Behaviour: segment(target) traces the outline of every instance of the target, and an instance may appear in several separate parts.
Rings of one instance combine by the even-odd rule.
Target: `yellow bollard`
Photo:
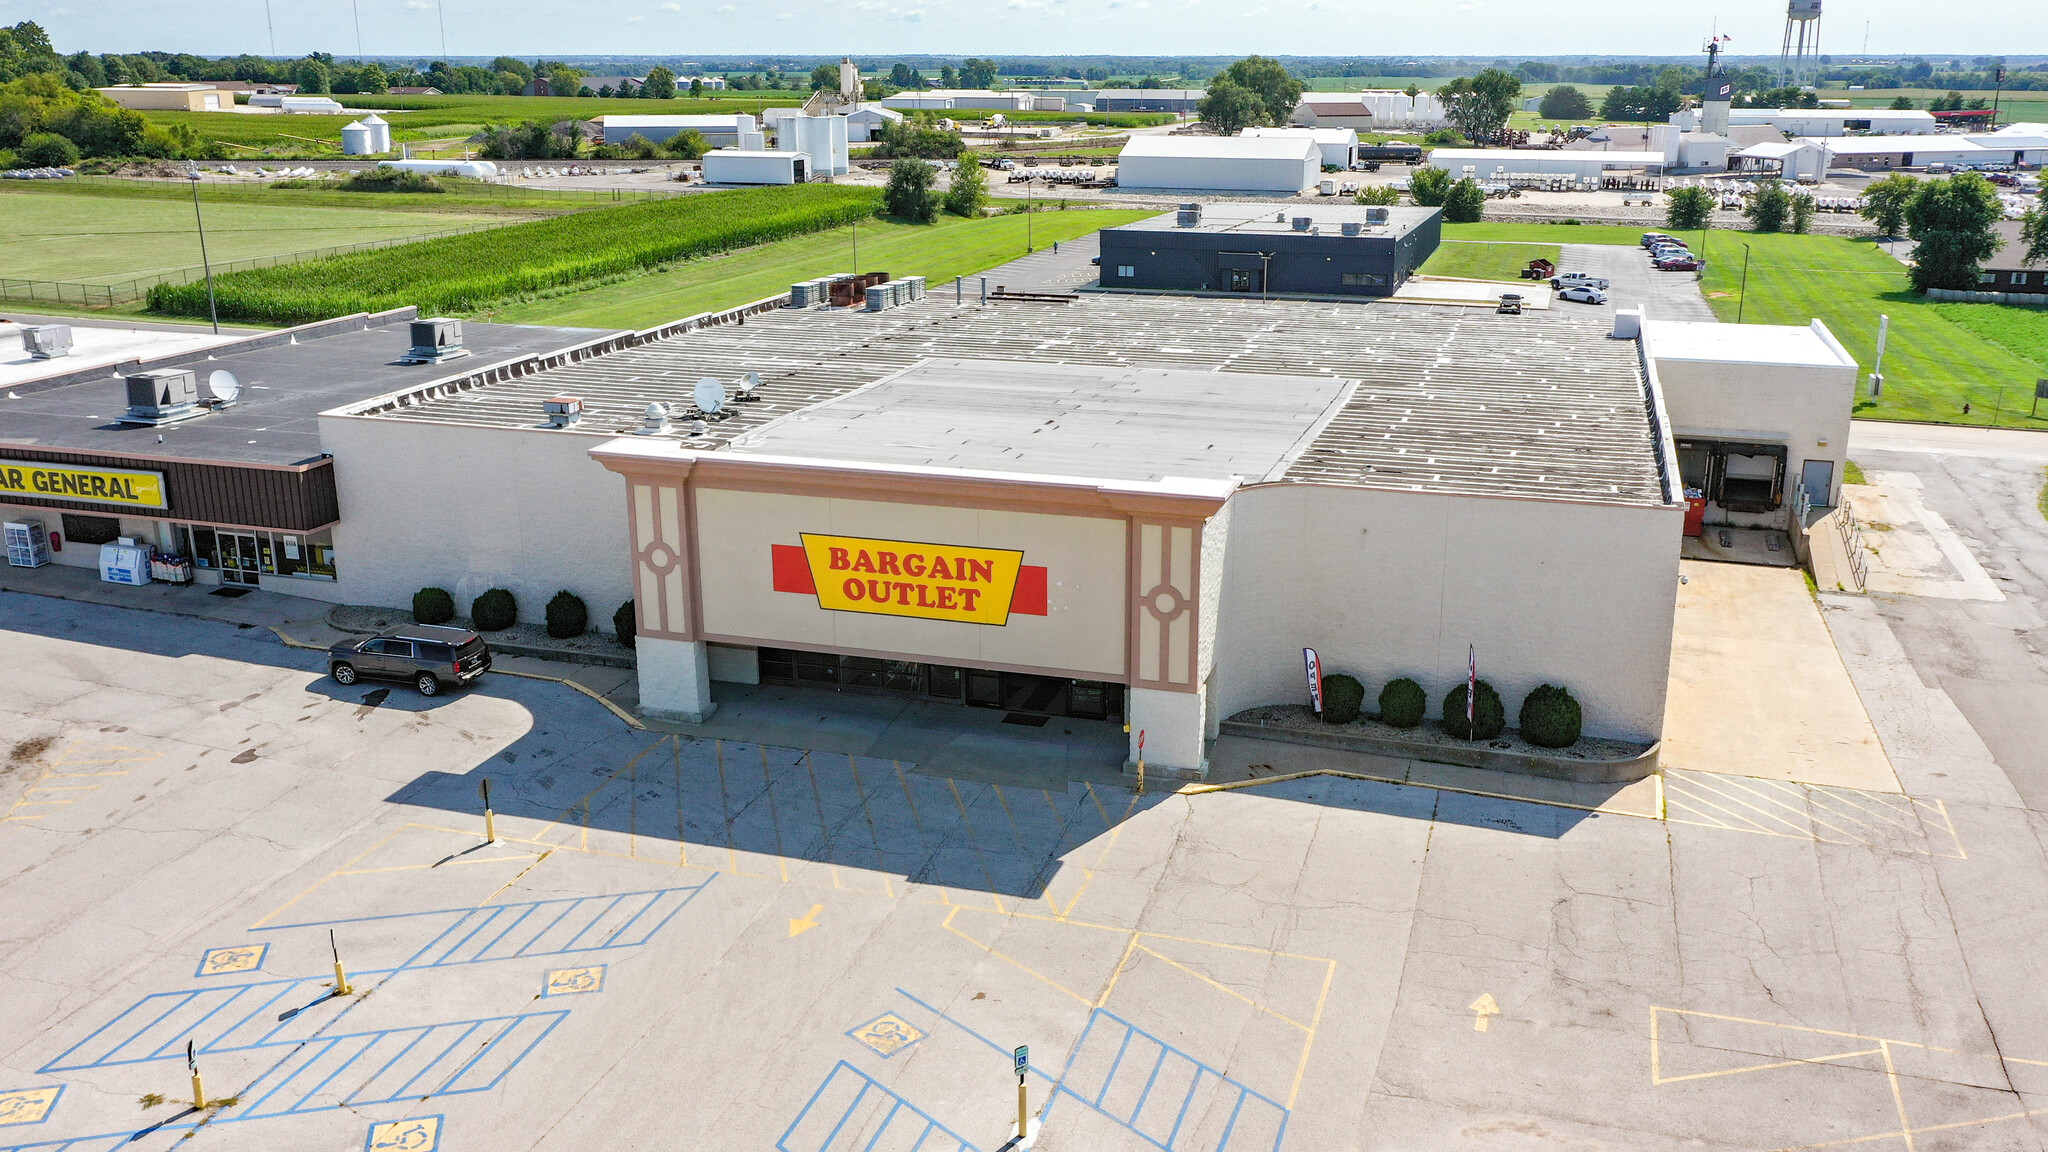
[[[339,959],[338,950],[333,929],[330,929],[330,946],[334,961],[335,981],[332,995],[339,996],[351,995],[353,990],[348,983],[342,963]]]
[[[207,1105],[201,1074],[195,1070],[191,1075],[191,1083],[193,1095],[193,1105],[195,1109],[204,1109]]]
[[[1143,796],[1146,792],[1145,766],[1144,755],[1145,731],[1140,729],[1137,746],[1137,759],[1138,795]]]
[[[486,843],[495,843],[494,816],[490,802],[488,778],[482,778],[480,785],[480,790],[483,804],[486,835]]]
[[[1020,1075],[1018,1085],[1018,1140],[1025,1139],[1028,1135],[1028,1112],[1026,1083],[1024,1077]]]

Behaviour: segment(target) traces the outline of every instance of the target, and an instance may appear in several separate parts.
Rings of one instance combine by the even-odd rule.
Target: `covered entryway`
[[[770,685],[828,688],[842,691],[928,700],[972,707],[995,709],[1028,717],[1058,717],[1121,722],[1124,708],[1124,684],[1043,675],[859,656],[765,647],[758,649],[759,682]]]

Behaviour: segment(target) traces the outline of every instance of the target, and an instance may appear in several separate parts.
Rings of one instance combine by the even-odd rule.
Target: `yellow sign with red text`
[[[802,533],[802,546],[820,607],[834,610],[1002,626],[1008,622],[1024,554],[1020,551]]]

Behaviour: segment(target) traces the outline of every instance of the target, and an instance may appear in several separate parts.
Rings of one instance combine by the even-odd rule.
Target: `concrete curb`
[[[560,677],[493,667],[492,673],[540,681],[558,683],[574,689],[591,698],[611,712],[620,720],[637,730],[646,730],[646,725],[639,719],[599,693],[569,677]],[[278,626],[268,627],[288,647],[308,650],[327,651],[328,645],[306,642],[291,636]],[[361,634],[348,629],[338,629],[353,634]]]
[[[1518,752],[1487,747],[1459,748],[1418,741],[1407,741],[1361,732],[1326,732],[1225,720],[1220,727],[1222,734],[1279,742],[1332,748],[1398,758],[1486,769],[1581,783],[1628,783],[1647,777],[1657,770],[1661,742],[1628,759],[1583,759]]]
[[[631,658],[602,653],[587,653],[504,640],[499,634],[480,633],[495,653],[574,664],[632,669],[637,667],[637,662]],[[336,619],[336,613],[346,607],[361,607],[337,604],[330,607],[323,618],[328,626],[351,635],[373,635],[375,631],[344,625]]]

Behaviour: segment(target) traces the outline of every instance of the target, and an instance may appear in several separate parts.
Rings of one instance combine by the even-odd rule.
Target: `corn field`
[[[879,190],[811,185],[725,191],[589,211],[458,236],[215,277],[220,319],[290,326],[350,313],[416,305],[423,315],[468,312],[507,298],[841,226],[872,215],[880,204]],[[204,283],[159,285],[148,292],[151,311],[203,317],[208,308]]]

